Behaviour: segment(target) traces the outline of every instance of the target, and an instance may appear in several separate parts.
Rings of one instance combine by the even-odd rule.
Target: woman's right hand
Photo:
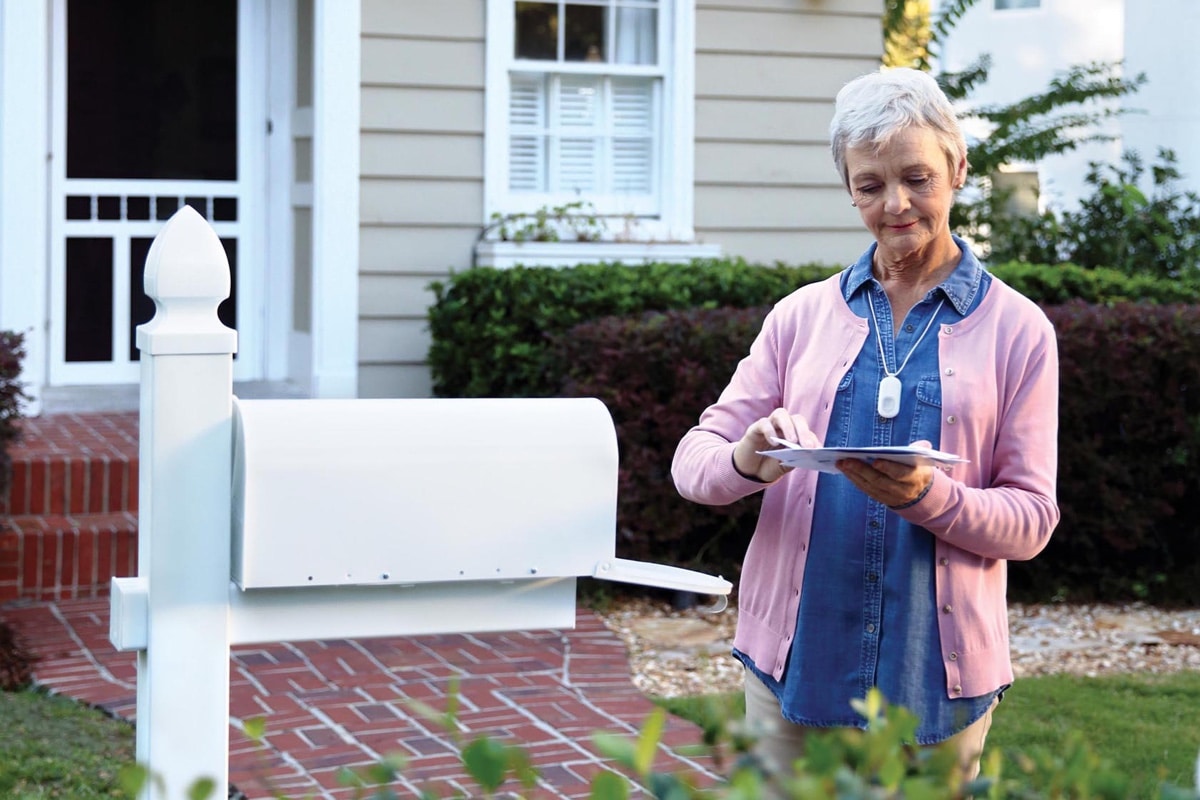
[[[776,408],[769,416],[761,418],[750,425],[735,448],[733,455],[733,463],[738,472],[745,476],[769,483],[776,481],[793,468],[785,466],[777,459],[759,455],[758,451],[773,449],[777,446],[770,441],[770,437],[794,442],[804,447],[818,447],[821,443],[808,426],[806,419],[800,415],[792,415],[784,408]]]

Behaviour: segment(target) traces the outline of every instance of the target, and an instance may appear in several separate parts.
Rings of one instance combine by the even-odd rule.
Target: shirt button
[[[961,685],[956,685],[952,688],[952,692],[956,695],[961,695],[963,691]]]
[[[876,628],[877,627],[873,624],[868,624],[866,627],[867,632],[870,633],[874,633]]]
[[[873,529],[878,528],[879,524],[877,520],[873,519],[869,521],[869,527]]]
[[[910,333],[914,331],[914,327],[911,323],[905,326],[905,328],[906,332],[910,332]]]
[[[947,376],[952,376],[954,373],[954,368],[952,367],[947,367],[944,371]]]
[[[950,661],[956,661],[957,659],[957,653],[955,652],[951,652],[948,657]]]
[[[944,326],[943,331],[946,335],[951,335],[954,329],[953,326],[946,325],[948,326]]]
[[[878,578],[878,574],[872,572],[867,575],[868,582],[873,583],[877,582]]]
[[[939,562],[941,566],[948,566],[948,562],[949,563],[947,558],[941,558]]]
[[[944,613],[948,614],[952,612],[952,606],[949,604],[945,604],[942,608],[943,613]]]
[[[956,416],[952,415],[951,415],[947,417],[947,423],[950,424],[954,424],[958,421],[957,420]]]

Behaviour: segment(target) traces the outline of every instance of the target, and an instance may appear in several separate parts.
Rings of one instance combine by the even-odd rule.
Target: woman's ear
[[[953,183],[954,189],[962,189],[965,185],[968,169],[968,163],[965,156],[961,158],[956,170]]]

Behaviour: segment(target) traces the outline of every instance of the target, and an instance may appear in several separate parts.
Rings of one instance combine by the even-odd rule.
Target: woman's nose
[[[898,214],[904,212],[910,205],[908,194],[904,186],[899,185],[889,186],[885,188],[885,211],[890,214]]]

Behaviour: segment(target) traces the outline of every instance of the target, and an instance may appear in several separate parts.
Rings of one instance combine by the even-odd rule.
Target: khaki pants
[[[805,738],[810,731],[819,732],[826,729],[806,727],[783,719],[780,705],[771,690],[750,671],[745,671],[746,726],[749,732],[757,738],[754,752],[772,773],[790,774],[792,763],[803,755]],[[974,780],[980,772],[980,760],[996,704],[995,702],[981,718],[948,740],[957,750],[964,781]]]

